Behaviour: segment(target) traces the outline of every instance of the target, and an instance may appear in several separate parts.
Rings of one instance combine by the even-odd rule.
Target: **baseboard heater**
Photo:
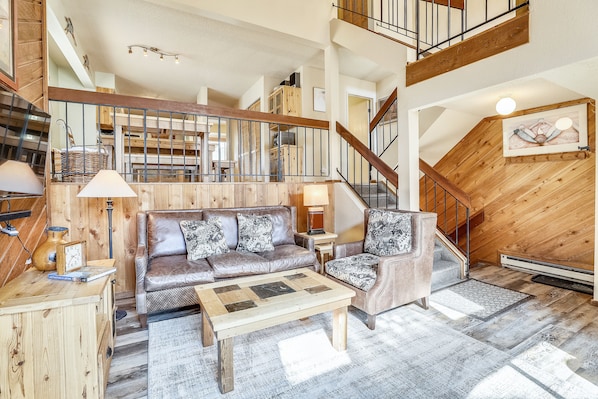
[[[594,285],[594,276],[593,272],[586,270],[534,260],[527,259],[508,255],[500,254],[501,266],[533,274],[540,274],[563,279],[584,284]]]

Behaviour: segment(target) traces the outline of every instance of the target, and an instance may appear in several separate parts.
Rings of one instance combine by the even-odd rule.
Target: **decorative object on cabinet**
[[[3,328],[0,332],[0,342],[8,343],[0,348],[0,358],[10,363],[0,365],[0,381],[6,382],[2,392],[18,392],[21,397],[32,399],[56,399],[82,397],[82,392],[87,399],[103,399],[113,353],[115,333],[114,275],[105,276],[89,283],[69,283],[67,290],[64,281],[49,280],[46,273],[33,269],[29,269],[0,289],[0,326],[15,326],[15,328]],[[87,263],[94,266],[114,267],[115,260],[95,260]]]
[[[113,259],[112,228],[112,220],[113,202],[112,198],[129,197],[136,197],[137,195],[124,180],[117,171],[111,170],[100,170],[96,175],[79,193],[76,197],[107,198],[107,206],[109,242],[109,258]]]
[[[51,226],[47,228],[47,240],[36,248],[32,255],[32,261],[33,265],[37,270],[44,271],[49,271],[56,270],[56,254],[58,245],[68,242],[63,238],[69,231],[67,227],[55,226]]]
[[[503,119],[503,156],[508,157],[579,151],[588,145],[588,122],[587,103],[555,109],[546,111]]]
[[[73,241],[71,242],[58,244],[56,251],[56,269],[58,275],[63,275],[80,268],[86,264],[86,241]]]
[[[16,194],[41,195],[43,192],[43,186],[40,180],[35,174],[28,164],[12,160],[6,160],[0,167],[0,221],[6,221],[5,226],[0,226],[1,231],[6,234],[12,236],[18,235],[16,228],[10,224],[10,220],[18,218],[27,217],[31,215],[31,210],[10,212],[10,200]],[[5,200],[7,203],[7,211],[2,213],[1,205]]]
[[[328,197],[328,186],[324,184],[318,184],[316,185],[308,185],[304,186],[304,191],[303,195],[304,205],[308,207],[307,231],[308,235],[321,234],[325,234],[324,225],[324,206],[329,204]]]

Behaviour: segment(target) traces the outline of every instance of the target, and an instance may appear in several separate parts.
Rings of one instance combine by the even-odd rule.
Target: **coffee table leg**
[[[346,350],[347,344],[347,327],[348,307],[346,306],[341,308],[333,310],[333,327],[332,342],[334,349],[338,351],[342,351]]]
[[[233,356],[233,338],[227,338],[222,340],[218,341],[218,367],[219,387],[222,394],[234,390],[234,379]]]
[[[214,338],[213,331],[207,319],[206,312],[202,310],[201,312],[202,316],[202,323],[201,330],[202,344],[205,348],[206,347],[213,345]]]

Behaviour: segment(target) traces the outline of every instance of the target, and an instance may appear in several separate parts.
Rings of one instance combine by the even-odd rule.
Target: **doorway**
[[[372,99],[370,98],[348,94],[348,130],[365,145],[370,148],[369,137],[369,124],[371,117],[371,113]],[[349,175],[354,178],[355,184],[367,184],[369,181],[369,164],[357,153],[352,151],[348,156]]]

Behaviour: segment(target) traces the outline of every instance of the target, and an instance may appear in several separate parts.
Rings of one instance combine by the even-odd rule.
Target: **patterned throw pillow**
[[[412,247],[412,239],[411,216],[410,214],[371,209],[369,216],[366,236],[364,246],[364,251],[378,256],[391,256],[410,252]]]
[[[239,213],[237,214],[238,224],[238,242],[236,250],[242,252],[258,252],[273,251],[272,232],[273,226],[271,218],[267,215],[244,215]]]
[[[206,221],[198,220],[180,221],[180,226],[184,236],[187,249],[187,260],[196,260],[219,254],[228,253],[229,249],[226,243],[221,222],[219,218],[215,218]]]

